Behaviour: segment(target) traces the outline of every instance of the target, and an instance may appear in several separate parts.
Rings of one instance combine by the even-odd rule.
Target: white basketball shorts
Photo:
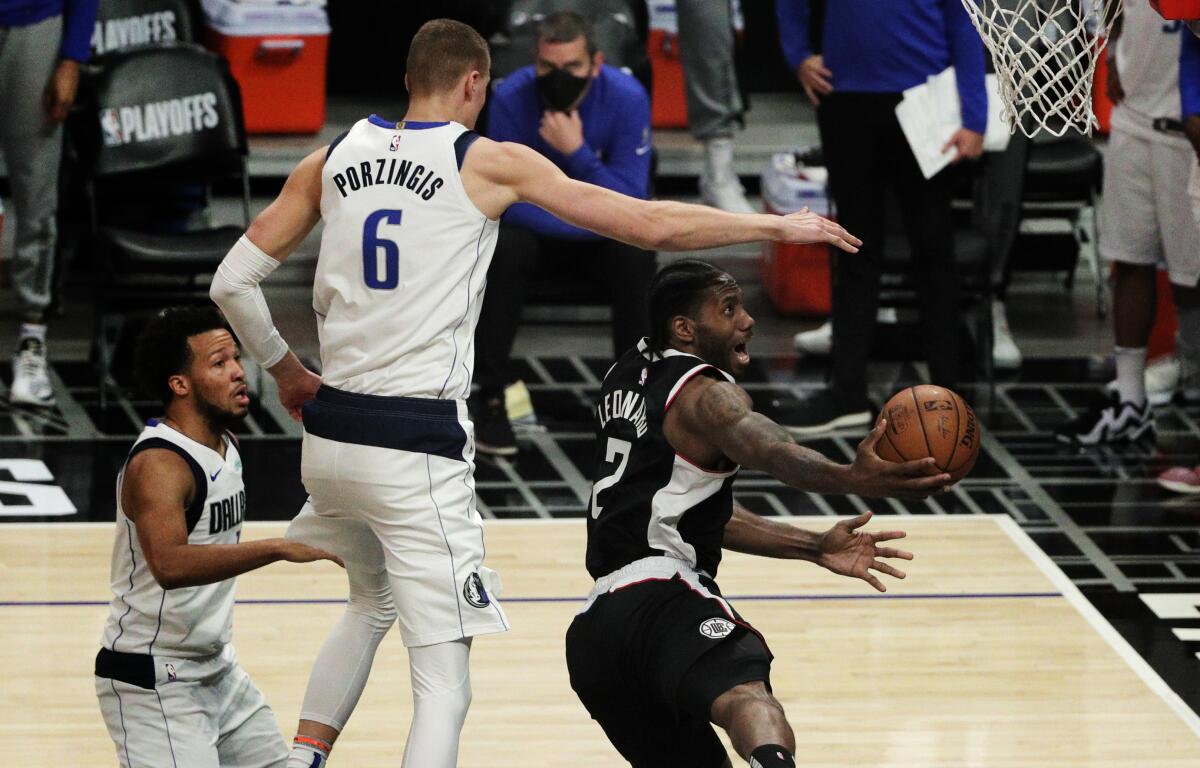
[[[227,645],[221,653],[201,658],[182,658],[101,652],[96,671],[116,677],[96,675],[95,685],[100,707],[109,734],[114,743],[121,768],[225,768],[284,768],[289,752],[273,713],[263,696],[237,662],[233,646]]]
[[[1169,136],[1153,139],[1135,136],[1114,127],[1105,156],[1104,189],[1100,212],[1099,252],[1107,260],[1133,264],[1155,265],[1165,261],[1171,283],[1186,287],[1196,286],[1200,276],[1200,228],[1193,213],[1188,194],[1189,177],[1196,160],[1195,153],[1186,140]]]
[[[475,504],[473,428],[463,401],[358,395],[322,386],[315,400],[304,406],[302,478],[311,498],[289,527],[287,536],[340,555],[359,581],[390,588],[404,645],[422,646],[508,630],[507,618],[497,599],[500,584],[496,574],[484,566],[485,549],[482,521]]]

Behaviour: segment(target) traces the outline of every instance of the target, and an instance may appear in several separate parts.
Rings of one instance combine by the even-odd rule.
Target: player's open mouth
[[[234,393],[234,400],[239,405],[248,405],[250,401],[247,388],[243,387],[238,390]]]
[[[733,347],[733,352],[738,363],[743,366],[748,364],[750,360],[750,356],[746,343],[742,342]]]

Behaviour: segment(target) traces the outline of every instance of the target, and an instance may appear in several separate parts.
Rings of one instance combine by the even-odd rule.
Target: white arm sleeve
[[[224,258],[213,279],[210,289],[210,297],[221,309],[250,357],[266,369],[283,359],[289,349],[275,327],[259,284],[279,266],[280,262],[270,257],[243,235]]]

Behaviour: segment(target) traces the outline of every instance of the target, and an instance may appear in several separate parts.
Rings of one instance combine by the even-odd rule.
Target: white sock
[[[1146,366],[1147,351],[1145,347],[1132,348],[1116,346],[1114,352],[1117,373],[1116,386],[1120,401],[1141,405],[1147,400],[1144,377]]]
[[[44,345],[46,340],[47,324],[21,323],[19,337],[20,341],[31,338],[36,339]]]
[[[298,735],[293,742],[293,746],[286,764],[285,768],[323,768],[327,763],[332,746],[322,740]]]

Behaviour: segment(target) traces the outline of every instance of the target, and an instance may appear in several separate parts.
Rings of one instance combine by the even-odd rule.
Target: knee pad
[[[433,716],[460,723],[464,720],[472,699],[472,692],[469,673],[469,641],[461,640],[430,646],[409,648],[410,667],[415,708],[418,716]]]

